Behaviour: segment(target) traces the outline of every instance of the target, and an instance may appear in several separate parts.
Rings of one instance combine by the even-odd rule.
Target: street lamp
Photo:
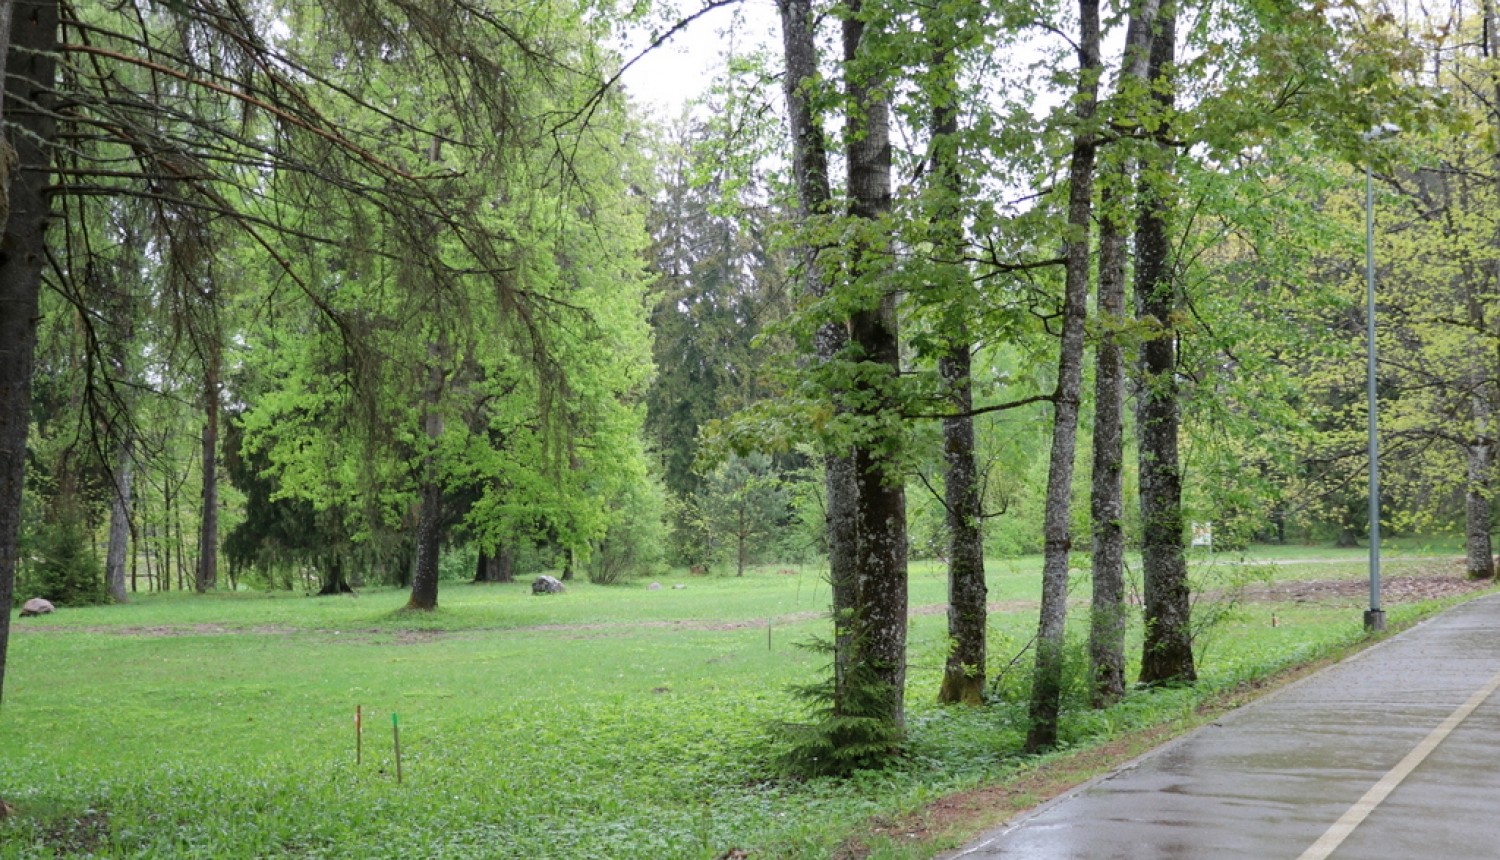
[[[1368,456],[1369,460],[1369,540],[1370,552],[1369,569],[1370,607],[1364,614],[1364,628],[1375,633],[1386,629],[1386,619],[1380,603],[1380,493],[1377,422],[1374,233],[1373,184],[1371,168],[1367,157],[1365,166],[1366,180],[1365,210],[1366,214],[1367,348]],[[1360,135],[1368,144],[1399,133],[1400,129],[1392,123],[1383,123]]]

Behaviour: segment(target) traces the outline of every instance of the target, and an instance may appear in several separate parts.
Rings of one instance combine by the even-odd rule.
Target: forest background
[[[125,602],[141,591],[286,589],[335,594],[377,584],[408,589],[408,611],[435,611],[442,581],[504,582],[543,571],[608,585],[660,575],[669,565],[737,575],[753,564],[825,561],[833,589],[832,677],[807,695],[821,709],[791,733],[791,768],[844,771],[881,763],[903,746],[908,559],[938,559],[951,579],[944,700],[985,699],[986,558],[1045,555],[1027,748],[1056,745],[1069,571],[1090,571],[1089,688],[1101,707],[1125,695],[1127,625],[1141,626],[1138,681],[1161,686],[1195,680],[1186,549],[1195,524],[1211,524],[1216,550],[1262,541],[1360,541],[1370,530],[1365,447],[1364,175],[1373,181],[1384,525],[1389,535],[1463,534],[1468,575],[1490,579],[1500,268],[1500,80],[1492,3],[1420,10],[1376,4],[891,4],[779,2],[783,49],[735,56],[697,110],[656,122],[619,87],[621,31],[645,32],[653,45],[691,23],[697,8],[457,2],[434,9],[402,2],[75,4],[11,0],[4,111],[11,166],[0,280],[0,601]],[[10,620],[0,630],[0,683]]]

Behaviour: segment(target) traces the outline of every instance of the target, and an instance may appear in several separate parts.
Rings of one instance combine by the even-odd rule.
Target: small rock
[[[46,600],[41,598],[33,598],[26,601],[21,610],[20,617],[29,617],[50,614],[56,611],[53,604]]]
[[[540,575],[534,580],[531,587],[533,594],[559,594],[565,592],[565,587],[561,581],[551,576],[545,575]]]
[[[662,585],[658,582],[652,582],[647,586],[647,590],[662,590]]]
[[[682,590],[687,588],[687,586],[683,584],[677,584],[672,586],[673,590]]]

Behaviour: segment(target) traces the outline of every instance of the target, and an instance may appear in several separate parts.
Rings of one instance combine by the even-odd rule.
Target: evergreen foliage
[[[101,562],[90,541],[87,528],[78,516],[63,516],[42,526],[36,543],[34,559],[23,568],[18,581],[16,598],[18,602],[40,596],[58,606],[82,606],[109,602]]]
[[[771,725],[772,736],[780,744],[774,762],[782,772],[800,778],[847,777],[860,770],[877,769],[888,766],[899,751],[903,735],[900,727],[890,718],[891,695],[887,682],[870,662],[851,662],[841,669],[836,663],[825,668],[823,677],[814,683],[792,686],[789,691],[805,706],[810,722],[779,722]],[[819,654],[835,655],[835,645],[831,640],[815,639],[802,646]]]

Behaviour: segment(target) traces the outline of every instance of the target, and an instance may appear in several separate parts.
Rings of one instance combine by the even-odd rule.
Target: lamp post
[[[1377,423],[1377,369],[1376,358],[1374,232],[1373,188],[1372,171],[1367,157],[1365,170],[1367,325],[1367,392],[1369,483],[1369,575],[1370,605],[1364,614],[1364,626],[1367,631],[1380,632],[1386,629],[1386,618],[1380,602],[1380,491]],[[1361,136],[1368,144],[1397,133],[1401,130],[1392,123],[1382,123]]]

